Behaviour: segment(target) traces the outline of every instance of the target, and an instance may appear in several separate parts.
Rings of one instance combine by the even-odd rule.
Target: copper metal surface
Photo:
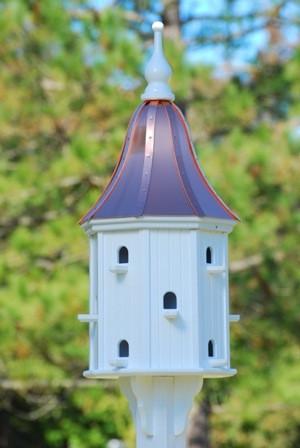
[[[82,218],[81,223],[94,219],[148,216],[194,216],[236,220],[237,216],[229,209],[217,195],[209,184],[199,167],[183,115],[175,104],[169,101],[153,100],[144,103],[138,107],[131,120],[120,158],[107,187],[90,211]]]

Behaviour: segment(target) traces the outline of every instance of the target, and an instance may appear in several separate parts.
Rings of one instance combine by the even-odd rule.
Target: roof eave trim
[[[230,233],[237,222],[236,220],[202,217],[204,218],[196,217],[166,216],[143,216],[139,217],[115,218],[97,219],[93,219],[82,224],[82,227],[86,233],[90,236],[98,232],[107,231],[137,230],[142,229],[173,229],[200,230],[212,232]]]

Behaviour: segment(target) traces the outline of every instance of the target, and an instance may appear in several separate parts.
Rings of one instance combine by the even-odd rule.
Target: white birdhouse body
[[[235,222],[194,218],[184,218],[149,217],[108,220],[93,220],[85,225],[90,237],[91,294],[90,317],[82,315],[82,320],[90,320],[90,366],[85,375],[91,377],[142,375],[182,374],[193,375],[197,373],[205,377],[229,376],[236,372],[230,368],[229,337],[229,328],[227,236]]]

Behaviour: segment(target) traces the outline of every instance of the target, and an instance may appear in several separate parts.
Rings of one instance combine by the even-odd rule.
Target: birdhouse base
[[[187,420],[195,395],[201,390],[203,382],[203,377],[199,376],[180,377],[168,376],[153,377],[147,376],[137,376],[133,377],[123,377],[119,379],[121,389],[128,399],[133,417],[135,422],[136,432],[136,448],[184,448],[186,445],[186,434]]]
[[[160,369],[142,370],[130,368],[115,367],[114,369],[104,370],[87,370],[82,373],[84,377],[92,379],[117,379],[123,377],[136,377],[134,376],[149,377],[151,374],[151,377],[182,377],[184,376],[191,377],[214,378],[221,378],[233,376],[237,373],[237,369],[214,366],[208,366],[204,368],[190,369],[176,369],[174,368],[169,370],[165,369]]]

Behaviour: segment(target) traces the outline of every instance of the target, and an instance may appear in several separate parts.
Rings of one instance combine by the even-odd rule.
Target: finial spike
[[[153,23],[152,27],[154,34],[154,48],[152,56],[146,66],[145,73],[145,77],[148,82],[148,85],[141,97],[143,100],[162,99],[173,101],[175,97],[168,84],[168,80],[172,72],[171,68],[166,59],[163,52],[162,37],[162,32],[164,27],[163,22],[157,21]]]

